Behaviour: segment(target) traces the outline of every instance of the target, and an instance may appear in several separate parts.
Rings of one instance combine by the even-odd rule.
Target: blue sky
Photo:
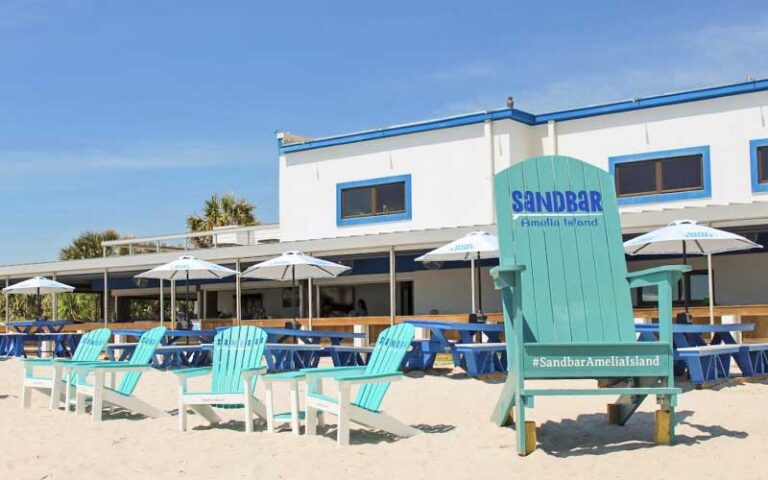
[[[50,260],[80,231],[113,227],[126,234],[144,235],[184,231],[184,221],[212,192],[235,192],[257,204],[257,215],[265,222],[277,221],[277,181],[276,130],[319,136],[503,106],[507,95],[514,95],[519,109],[537,112],[677,90],[768,77],[768,10],[763,2],[739,2],[739,9],[722,2],[581,2],[549,1],[523,7],[508,1],[375,2],[127,1],[91,0],[0,0],[0,204],[4,206],[0,228],[0,264]]]

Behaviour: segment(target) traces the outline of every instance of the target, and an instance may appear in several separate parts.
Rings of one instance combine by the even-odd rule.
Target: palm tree
[[[121,239],[121,235],[116,231],[112,229],[108,229],[103,231],[86,231],[73,240],[70,245],[61,249],[59,256],[61,260],[71,260],[93,258],[97,258],[103,256],[102,242]]]
[[[212,230],[216,227],[235,226],[248,226],[261,224],[253,213],[255,206],[246,200],[230,193],[221,196],[214,194],[205,201],[202,215],[193,214],[188,217],[186,221],[189,230],[195,232]],[[199,248],[210,247],[213,243],[211,237],[199,237],[191,240]]]

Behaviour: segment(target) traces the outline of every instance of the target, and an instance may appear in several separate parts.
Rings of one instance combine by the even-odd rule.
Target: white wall
[[[338,146],[289,154],[281,157],[280,174],[280,222],[284,240],[323,238],[461,225],[486,224],[492,221],[489,189],[492,183],[489,156],[489,143],[484,140],[484,126],[479,124]],[[412,220],[339,227],[336,223],[336,184],[342,182],[371,179],[410,173],[412,188]]]
[[[414,272],[414,314],[419,315],[428,314],[432,309],[436,309],[441,314],[471,313],[471,281],[470,268],[466,269],[436,270]],[[488,268],[483,268],[480,276],[482,284],[483,302],[483,310],[488,313],[501,311],[500,292],[494,289]]]
[[[705,205],[714,203],[747,202],[752,200],[749,141],[768,137],[768,121],[764,107],[768,104],[768,91],[695,102],[556,123],[558,154],[579,158],[608,170],[608,157],[708,145],[710,149],[712,199],[687,200],[621,207],[623,211],[658,209],[673,206]],[[537,126],[534,131],[537,154],[543,153],[547,142],[547,126]]]
[[[488,224],[493,222],[491,161],[497,172],[530,156],[554,153],[552,146],[557,145],[557,153],[577,157],[607,170],[609,157],[709,145],[711,158],[712,198],[665,202],[621,207],[623,211],[656,210],[672,206],[696,206],[714,203],[747,202],[752,200],[750,170],[749,140],[768,137],[768,92],[754,93],[555,123],[556,141],[548,136],[548,125],[529,126],[512,120],[499,120],[490,125],[482,124],[436,130],[287,154],[280,157],[280,222],[284,240],[323,238],[433,228]],[[412,174],[412,220],[337,227],[336,222],[336,183],[369,179],[402,174]]]

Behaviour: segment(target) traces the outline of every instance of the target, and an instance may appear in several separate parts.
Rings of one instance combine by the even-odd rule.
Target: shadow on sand
[[[385,443],[392,443],[403,438],[388,432],[377,430],[368,430],[356,428],[350,428],[350,445],[359,445]],[[457,428],[453,425],[441,424],[433,425],[417,424],[411,426],[427,434],[441,434],[449,432]],[[335,441],[337,430],[334,424],[318,427],[317,431],[319,435],[331,438]]]
[[[650,412],[636,412],[626,426],[611,425],[607,423],[605,414],[580,414],[576,420],[548,421],[537,427],[537,435],[540,449],[553,456],[562,457],[589,455],[600,455],[620,451],[624,451],[655,447],[656,446],[651,437],[654,430],[654,414]],[[691,435],[681,434],[678,427],[675,444],[692,445],[720,437],[745,438],[749,435],[745,432],[730,430],[721,426],[696,424],[690,421],[693,411],[678,411],[676,415],[678,426],[686,426],[697,430],[699,434]]]

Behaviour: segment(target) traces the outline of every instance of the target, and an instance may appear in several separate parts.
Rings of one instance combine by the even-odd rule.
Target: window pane
[[[693,189],[702,188],[702,155],[692,155],[690,156],[671,158],[662,160],[662,187],[665,191],[670,190]]]
[[[373,214],[372,206],[371,187],[363,187],[344,190],[342,192],[342,216],[343,218],[360,216],[369,215]]]
[[[405,210],[405,183],[402,182],[376,186],[376,214],[384,214],[402,212]]]
[[[617,191],[617,195],[629,195],[652,192],[656,191],[655,166],[655,162],[643,162],[620,164],[616,165]]]
[[[758,150],[758,163],[759,167],[758,170],[759,178],[759,182],[764,183],[768,183],[768,147],[759,147]]]

